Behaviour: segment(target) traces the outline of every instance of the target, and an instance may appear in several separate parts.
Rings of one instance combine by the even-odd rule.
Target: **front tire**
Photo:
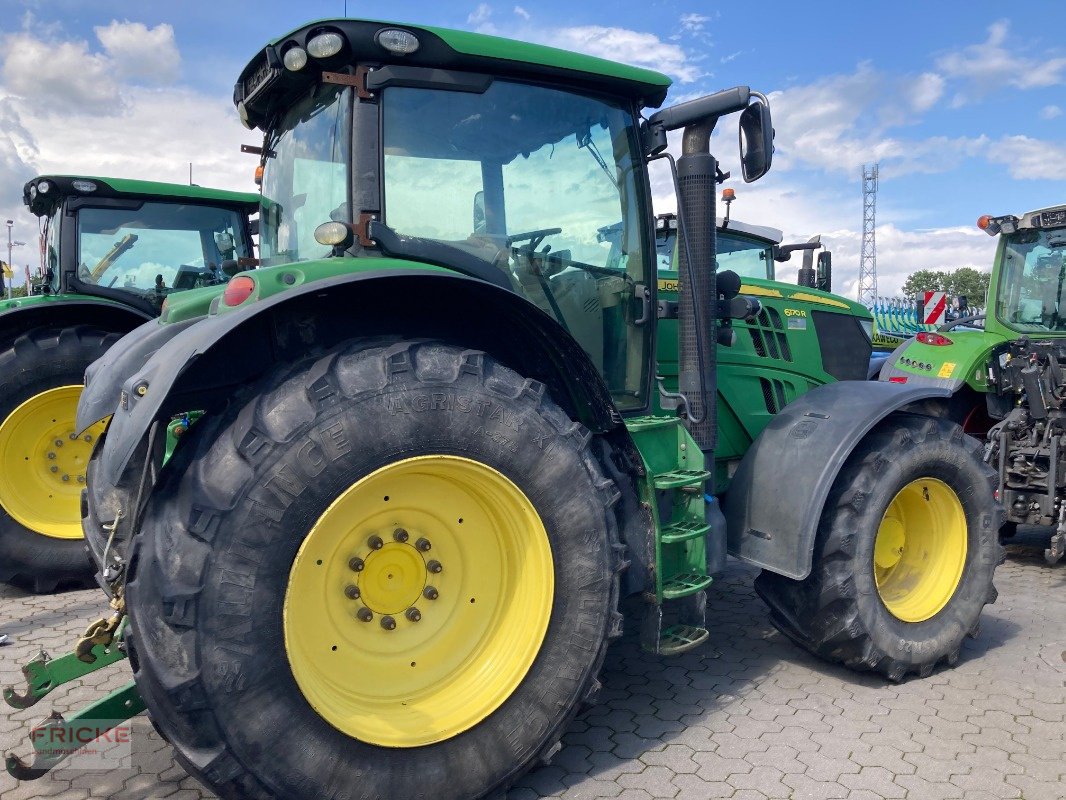
[[[51,592],[60,586],[90,586],[92,571],[81,532],[79,507],[89,455],[102,426],[95,426],[80,436],[74,434],[74,419],[87,365],[100,358],[121,335],[84,325],[61,328],[35,328],[15,338],[0,354],[0,580],[33,592]]]
[[[948,420],[897,414],[866,436],[841,470],[830,493],[817,534],[811,574],[800,582],[764,571],[756,580],[756,591],[770,607],[775,626],[811,653],[856,669],[876,671],[897,682],[910,672],[928,676],[940,661],[956,664],[964,636],[977,633],[983,607],[997,598],[992,576],[1003,555],[997,534],[1003,511],[994,498],[996,475],[981,459],[982,445]]]
[[[178,449],[133,541],[127,595],[136,681],[158,727],[175,747],[180,762],[222,798],[321,798],[352,790],[354,797],[475,798],[500,790],[552,750],[580,703],[593,697],[608,638],[620,632],[617,528],[612,507],[618,495],[589,450],[589,433],[566,417],[537,382],[525,379],[483,353],[436,342],[395,343],[361,342],[274,375],[239,408],[199,423],[197,436]]]

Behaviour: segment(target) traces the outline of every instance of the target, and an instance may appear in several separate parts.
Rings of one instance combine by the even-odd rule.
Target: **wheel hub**
[[[0,464],[4,477],[0,484],[0,504],[17,521],[25,527],[40,534],[63,539],[77,539],[82,537],[79,508],[80,494],[86,480],[86,471],[94,443],[106,423],[98,423],[80,436],[74,431],[76,409],[82,386],[64,386],[47,390],[25,401],[0,423]]]
[[[306,536],[293,563],[282,614],[286,651],[296,683],[312,707],[333,726],[356,739],[385,747],[416,747],[452,738],[480,722],[510,697],[533,665],[547,630],[554,596],[554,569],[546,529],[528,498],[505,475],[479,462],[455,456],[422,456],[390,464],[354,483],[323,512]]]

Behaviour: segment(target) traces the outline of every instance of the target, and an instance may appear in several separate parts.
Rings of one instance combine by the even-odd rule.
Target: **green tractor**
[[[146,708],[184,766],[222,798],[407,797],[475,798],[500,795],[523,772],[550,759],[578,708],[596,700],[605,649],[621,632],[635,595],[643,646],[664,655],[690,650],[709,638],[705,592],[729,552],[764,569],[759,588],[783,631],[821,657],[898,680],[954,661],[993,594],[1000,512],[979,446],[952,423],[923,413],[926,389],[864,381],[826,382],[769,414],[742,402],[730,413],[770,417],[741,458],[716,459],[733,423],[719,413],[719,351],[744,342],[777,348],[799,331],[831,339],[837,327],[760,326],[761,298],[743,295],[737,273],[716,270],[715,189],[720,173],[709,143],[719,120],[738,112],[744,179],[753,182],[771,167],[772,127],[766,97],[741,86],[658,111],[670,86],[666,76],[556,49],[438,28],[337,18],[308,24],[269,44],[244,68],[233,98],[246,125],[264,130],[260,250],[271,265],[231,279],[205,319],[183,311],[180,296],[161,318],[128,335],[89,370],[78,412],[79,431],[111,417],[90,463],[84,522],[116,613],[88,631],[77,652],[100,663],[127,651],[137,679],[70,720],[52,719],[60,733],[83,718],[110,720]],[[678,181],[679,271],[676,306],[660,296],[648,163],[670,158]],[[68,657],[26,665],[29,688],[8,701],[28,706],[91,665]],[[657,389],[656,338],[677,335],[677,390]],[[7,767],[15,777],[37,777],[60,757],[39,749],[33,766],[9,756]],[[869,339],[851,314],[849,338],[868,356]],[[683,130],[681,157],[665,153],[671,130]],[[599,237],[621,219],[620,252]],[[659,397],[678,406],[675,413],[655,413]],[[724,512],[715,500],[729,480]]]
[[[171,292],[227,282],[234,270],[248,266],[253,255],[249,217],[259,208],[257,195],[145,181],[79,176],[44,175],[29,181],[24,188],[24,204],[41,220],[45,278],[39,295],[0,302],[0,519],[0,579],[37,593],[91,580],[93,570],[86,556],[78,508],[90,454],[103,424],[75,433],[74,418],[86,368],[126,333],[156,315]]]
[[[894,351],[880,372],[880,380],[906,386],[919,386],[940,392],[940,397],[929,400],[930,410],[961,425],[968,434],[989,440],[987,460],[999,473],[998,492],[1008,516],[1002,535],[1011,536],[1019,523],[1057,526],[1046,556],[1056,562],[1066,551],[1066,471],[1059,463],[1059,428],[1049,422],[1049,407],[1055,407],[1061,388],[1056,365],[1061,357],[1059,349],[1066,340],[1066,206],[1057,206],[1017,215],[981,216],[977,226],[999,239],[984,313],[959,318],[937,330],[920,332]]]

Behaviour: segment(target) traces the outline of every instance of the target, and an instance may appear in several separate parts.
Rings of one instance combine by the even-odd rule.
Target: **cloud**
[[[1056,105],[1047,105],[1041,109],[1040,114],[1041,119],[1048,120],[1054,119],[1060,117],[1063,113],[1062,108]]]
[[[513,13],[523,19],[528,21],[531,17],[530,13],[526,9],[521,6],[516,5],[513,10]]]
[[[683,29],[692,33],[698,32],[704,30],[705,24],[711,20],[709,16],[696,13],[685,13],[680,18],[680,23]]]
[[[691,82],[702,76],[701,72],[681,46],[663,41],[655,34],[622,28],[589,25],[561,28],[537,39],[542,42],[567,49],[583,52],[587,54],[664,72],[675,77],[683,83]]]
[[[1012,178],[1020,180],[1066,180],[1066,145],[1039,140],[1022,135],[1004,137],[996,142],[988,149],[988,159],[994,163],[1005,164]]]
[[[474,26],[479,26],[488,22],[492,14],[492,9],[487,3],[480,3],[474,11],[469,14],[467,18],[467,23]]]
[[[943,94],[945,86],[945,80],[939,74],[927,72],[920,75],[904,87],[904,94],[908,100],[911,109],[918,112],[926,111],[936,104]]]
[[[31,98],[59,116],[83,112],[99,114],[114,113],[122,108],[122,101],[109,58],[102,54],[90,52],[86,41],[46,42],[28,33],[18,33],[3,38],[3,64],[0,68],[0,78],[7,92]]]
[[[1005,46],[1009,31],[1009,21],[1004,19],[993,23],[988,28],[988,37],[984,43],[970,45],[943,55],[936,60],[937,69],[948,78],[962,81],[967,84],[967,90],[958,94],[953,102],[957,106],[967,103],[1005,85],[1025,90],[1053,86],[1066,82],[1066,58],[1047,55],[1040,57],[1023,55],[1032,51],[1028,46],[1022,48]]]
[[[164,23],[148,29],[143,23],[113,20],[109,25],[94,27],[96,35],[120,76],[141,83],[172,83],[178,78],[181,60],[175,41],[173,26]]]

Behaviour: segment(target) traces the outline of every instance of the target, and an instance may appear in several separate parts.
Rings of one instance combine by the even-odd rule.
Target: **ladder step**
[[[677,599],[695,594],[711,585],[713,580],[711,576],[698,573],[690,572],[674,575],[664,582],[662,594],[664,599],[668,600]]]
[[[626,419],[625,424],[631,433],[639,433],[650,430],[655,430],[671,428],[677,428],[680,424],[680,419],[673,417],[659,417],[650,416],[646,417],[639,417]]]
[[[703,470],[675,470],[654,476],[654,485],[656,489],[671,489],[685,487],[698,487],[711,478],[711,473]]]
[[[659,653],[666,656],[677,655],[696,648],[709,638],[709,631],[704,628],[682,625],[674,625],[662,632],[659,643]]]
[[[711,530],[711,526],[702,520],[693,518],[672,522],[661,530],[660,541],[664,544],[672,544],[698,538],[706,535]]]

